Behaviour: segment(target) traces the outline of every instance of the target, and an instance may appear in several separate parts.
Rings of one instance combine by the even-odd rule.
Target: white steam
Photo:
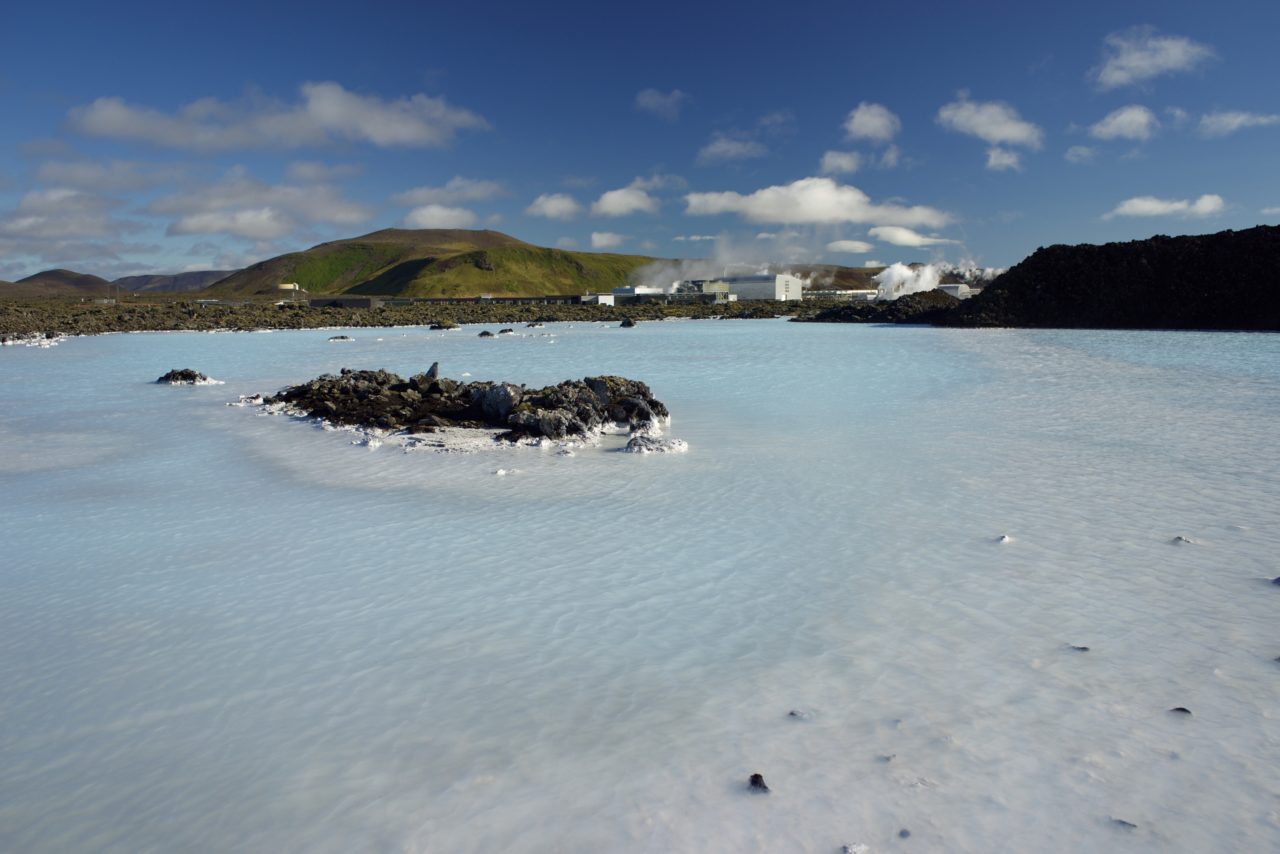
[[[936,289],[940,283],[941,274],[937,265],[929,264],[913,268],[897,261],[872,278],[878,289],[877,300],[890,301],[906,295]]]

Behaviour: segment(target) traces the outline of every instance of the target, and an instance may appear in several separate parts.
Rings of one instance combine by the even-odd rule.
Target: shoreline
[[[461,303],[446,305],[415,305],[372,308],[314,308],[297,305],[252,304],[238,305],[200,305],[194,302],[96,304],[70,300],[17,301],[0,300],[0,338],[66,337],[131,332],[196,332],[417,327],[435,324],[515,324],[557,322],[612,322],[675,319],[768,319],[812,315],[837,303],[748,301],[716,305],[651,303],[615,307],[590,305]]]

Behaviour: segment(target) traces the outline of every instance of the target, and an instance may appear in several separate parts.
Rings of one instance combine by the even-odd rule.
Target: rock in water
[[[762,775],[758,773],[754,773],[749,777],[748,786],[751,791],[759,793],[768,793],[770,790]]]
[[[664,453],[682,453],[688,451],[688,446],[685,441],[678,439],[657,437],[646,435],[639,435],[631,438],[623,449],[624,452],[641,454]]]
[[[902,828],[898,834],[899,838],[905,839],[911,837],[911,833],[908,829]]]
[[[1137,824],[1118,818],[1112,817],[1111,821],[1114,825],[1128,830],[1137,829]]]
[[[207,376],[192,369],[172,369],[154,381],[158,384],[168,384],[172,385],[185,384],[207,384],[212,381]]]
[[[355,340],[351,336],[345,335],[334,335],[336,336],[331,336],[328,340],[332,342],[349,341]]]
[[[424,376],[427,379],[433,380],[438,378],[439,374],[439,363],[434,361]]]
[[[1192,714],[1188,708],[1182,707],[1175,707],[1169,710],[1171,713],[1184,714],[1188,716]]]
[[[612,424],[634,432],[651,429],[670,413],[644,383],[615,376],[590,377],[532,390],[510,383],[477,382],[465,383],[423,373],[407,379],[386,371],[355,371],[344,368],[339,376],[327,374],[264,399],[264,404],[279,404],[335,424],[392,431],[428,432],[447,427],[494,428],[507,430],[498,437],[512,442],[523,439],[586,437]],[[671,451],[677,440],[663,440]]]
[[[1279,576],[1271,580],[1271,584],[1280,586],[1280,576]]]
[[[494,337],[494,335],[491,331],[485,330],[479,333],[477,337],[483,338],[490,337]]]
[[[628,317],[624,318],[620,324],[620,328],[632,328],[636,326],[636,322],[632,318]]]

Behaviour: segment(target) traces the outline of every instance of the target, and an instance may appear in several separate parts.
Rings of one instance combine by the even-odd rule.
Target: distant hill
[[[120,286],[124,291],[137,293],[152,292],[178,293],[203,289],[238,271],[229,270],[213,271],[197,271],[167,275],[161,274],[129,276],[113,280],[111,284]]]
[[[41,272],[9,284],[4,284],[1,296],[20,298],[66,297],[99,297],[106,296],[112,287],[111,283],[99,277],[63,269],[56,269]]]
[[[324,243],[307,250],[271,258],[228,276],[206,290],[212,296],[240,296],[276,294],[278,284],[296,282],[312,294],[356,293],[370,295],[429,297],[475,296],[482,294],[525,296],[607,290],[625,283],[630,272],[654,259],[643,256],[577,252],[535,246],[492,230],[425,230],[387,229],[354,238]]]
[[[1040,249],[996,279],[979,295],[964,302],[944,322],[950,325],[1079,328],[1280,330],[1280,226],[1259,226],[1251,229],[1181,237],[1156,236],[1146,240],[1100,245],[1057,245]]]

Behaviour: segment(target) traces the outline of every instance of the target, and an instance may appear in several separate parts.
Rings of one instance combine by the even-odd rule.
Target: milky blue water
[[[505,851],[837,851],[847,843],[878,851],[1259,851],[1280,849],[1280,661],[1280,471],[1280,335],[948,330],[788,324],[781,320],[554,325],[492,340],[420,329],[352,330],[353,343],[328,342],[331,332],[115,335],[0,351],[0,851]],[[646,381],[674,415],[667,433],[690,443],[686,455],[619,454],[617,437],[569,456],[530,447],[459,455],[353,445],[353,435],[224,403],[347,367],[419,372],[438,360],[445,376],[542,384],[610,372]],[[226,385],[166,388],[149,382],[172,367],[195,367]],[[750,773],[763,773],[772,793],[749,794]]]

